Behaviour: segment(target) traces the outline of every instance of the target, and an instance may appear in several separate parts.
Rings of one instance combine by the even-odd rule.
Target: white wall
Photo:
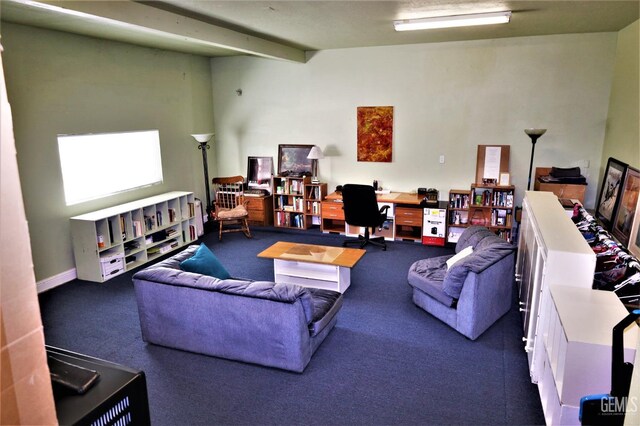
[[[50,280],[58,284],[73,276],[75,263],[71,243],[69,217],[173,190],[193,191],[203,200],[204,190],[201,154],[190,134],[213,130],[210,68],[208,58],[141,47],[128,44],[2,22],[1,31],[4,48],[5,73],[8,95],[12,109],[21,185],[29,227],[36,281]],[[158,129],[160,133],[164,183],[71,206],[65,206],[56,135],[126,131]],[[141,158],[132,158],[124,153],[120,164],[107,164],[96,157],[96,173],[135,173]]]
[[[327,152],[327,157],[318,164],[320,177],[333,190],[337,184],[352,182],[369,183],[375,178],[393,190],[410,191],[422,186],[437,187],[443,200],[450,188],[468,188],[474,179],[478,144],[512,145],[510,169],[519,201],[526,186],[531,147],[530,139],[522,132],[525,127],[544,127],[549,129],[536,146],[535,165],[562,167],[590,163],[583,171],[590,181],[585,204],[594,205],[616,46],[616,33],[600,33],[334,50],[313,52],[305,65],[246,57],[217,58],[211,59],[216,135],[217,168],[221,175],[245,174],[247,155],[277,155],[277,145],[283,143],[317,144]],[[370,105],[393,105],[394,109],[393,161],[389,163],[356,162],[356,107]],[[445,155],[445,165],[437,163],[440,154]],[[239,87],[243,96],[235,94]]]
[[[640,21],[636,21],[622,30],[618,34],[616,55],[611,94],[609,102],[609,109],[602,160],[602,164],[600,176],[603,175],[609,157],[622,159],[633,167],[640,167],[640,104],[639,100],[640,84]]]

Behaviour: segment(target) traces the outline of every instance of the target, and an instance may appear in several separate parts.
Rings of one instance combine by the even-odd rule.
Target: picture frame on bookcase
[[[627,164],[611,157],[608,160],[603,178],[603,182],[596,205],[595,217],[599,220],[607,230],[611,231],[617,208],[624,180],[624,176],[627,168]]]
[[[612,235],[617,238],[620,243],[628,246],[635,215],[637,208],[640,189],[640,170],[628,166],[626,171],[622,186],[622,191],[612,224]]]
[[[628,245],[629,250],[636,258],[640,259],[640,202],[638,202],[636,207],[631,234]]]
[[[278,175],[283,176],[300,177],[312,175],[312,160],[307,158],[313,146],[314,145],[303,145],[281,144],[278,147]]]

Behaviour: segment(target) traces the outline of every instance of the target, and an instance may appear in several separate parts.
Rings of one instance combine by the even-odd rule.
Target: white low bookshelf
[[[97,282],[102,282],[144,264],[178,248],[197,240],[198,236],[196,225],[196,202],[192,192],[174,191],[92,212],[77,216],[71,218],[71,235],[78,279]]]

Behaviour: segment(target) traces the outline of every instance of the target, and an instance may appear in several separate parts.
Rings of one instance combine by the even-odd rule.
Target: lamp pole
[[[209,133],[205,134],[192,134],[191,136],[199,143],[198,147],[202,152],[202,156],[204,172],[205,197],[206,199],[206,208],[207,218],[210,218],[212,209],[211,202],[209,187],[208,163],[207,158],[207,150],[210,149],[210,145],[208,143],[214,135],[213,133]]]
[[[524,130],[527,135],[531,138],[532,147],[531,152],[530,164],[529,168],[528,181],[527,190],[530,190],[531,182],[532,170],[535,148],[535,146],[538,139],[545,133],[547,129],[528,128]]]

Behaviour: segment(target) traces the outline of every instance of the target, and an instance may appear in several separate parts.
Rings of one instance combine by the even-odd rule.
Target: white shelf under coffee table
[[[358,249],[283,242],[278,242],[258,254],[258,257],[274,259],[274,281],[278,283],[296,284],[307,287],[312,287],[337,291],[343,293],[350,285],[350,270],[366,252],[366,250]]]

